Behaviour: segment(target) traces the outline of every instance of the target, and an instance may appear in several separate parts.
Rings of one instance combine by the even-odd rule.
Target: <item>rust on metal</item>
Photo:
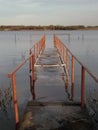
[[[13,97],[14,109],[15,120],[16,126],[19,122],[19,118],[18,105],[17,97],[16,84],[16,80],[15,75],[18,70],[21,69],[24,64],[29,60],[29,68],[30,74],[32,71],[32,74],[30,76],[30,87],[33,94],[34,95],[33,98],[34,100],[35,96],[33,91],[34,81],[35,80],[34,73],[34,67],[35,61],[37,58],[40,52],[44,50],[45,46],[44,43],[45,45],[45,34],[41,39],[40,41],[30,48],[30,50],[29,57],[21,62],[12,72],[8,74],[8,78],[11,78],[12,82]],[[35,49],[32,53],[32,48],[33,50],[35,47]],[[36,48],[41,48],[39,49]]]
[[[74,56],[72,56],[72,70],[71,81],[72,85],[71,86],[71,95],[72,95],[71,99],[73,100],[74,96]]]
[[[16,85],[16,81],[14,73],[12,76],[12,81],[13,95],[13,99],[14,107],[15,121],[17,125],[19,122],[19,118],[18,105],[17,98]]]
[[[81,107],[84,107],[85,103],[85,69],[82,65],[81,70]]]
[[[72,57],[72,61],[71,63],[72,69],[72,74],[71,78],[72,86],[71,90],[72,98],[73,100],[74,94],[74,61],[77,61],[80,66],[82,67],[81,74],[81,106],[84,107],[85,103],[85,70],[94,80],[94,81],[98,83],[98,79],[89,69],[76,58],[66,45],[63,44],[65,43],[62,43],[60,39],[55,35],[54,36],[54,45],[57,49],[59,52],[59,53],[61,56],[62,57],[62,51],[64,47],[64,52],[63,53],[65,56],[65,58],[62,58],[65,63],[66,63],[66,69],[68,73],[69,67],[69,60],[68,62],[69,58],[68,60],[69,53]],[[66,82],[68,82],[67,80]]]
[[[35,100],[35,92],[34,88],[35,84],[35,77],[34,73],[35,69],[34,67],[36,66],[47,67],[56,67],[61,66],[66,68],[66,81],[64,85],[66,85],[63,87],[66,87],[66,91],[68,92],[69,82],[68,76],[69,68],[69,56],[71,55],[72,58],[71,63],[71,94],[71,98],[73,101],[74,95],[75,73],[75,61],[77,61],[81,66],[81,107],[84,107],[85,105],[85,72],[87,72],[98,84],[98,79],[92,72],[88,70],[89,69],[79,61],[73,54],[66,45],[65,46],[55,34],[54,37],[54,47],[56,47],[59,53],[59,55],[62,61],[60,64],[46,64],[42,65],[40,64],[36,64],[37,58],[38,60],[40,53],[41,55],[45,48],[45,39],[46,41],[45,35],[44,35],[39,42],[38,42],[30,48],[29,57],[21,62],[12,72],[8,74],[8,77],[11,78],[12,82],[13,96],[14,109],[15,119],[15,123],[17,124],[19,123],[19,119],[18,104],[17,97],[16,84],[16,80],[15,75],[18,70],[28,61],[29,61],[30,80],[30,87],[32,95],[33,96],[32,99]],[[70,35],[68,35],[68,38],[70,42]]]
[[[98,83],[98,77],[93,74],[83,63],[79,60],[78,59],[69,49],[65,44],[61,42],[59,38],[55,35],[54,34],[55,41],[55,45],[59,44],[63,44],[64,48],[67,49],[71,56],[74,56],[74,58],[80,65],[84,67],[86,72]],[[59,48],[57,47],[56,45],[57,49]]]

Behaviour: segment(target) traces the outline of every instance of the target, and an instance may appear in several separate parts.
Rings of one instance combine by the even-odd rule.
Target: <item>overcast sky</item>
[[[71,25],[98,25],[98,0],[0,0],[0,25],[51,25],[49,24],[58,25],[66,25],[64,26]]]

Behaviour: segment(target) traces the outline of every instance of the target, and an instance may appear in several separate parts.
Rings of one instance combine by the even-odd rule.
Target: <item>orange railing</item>
[[[17,96],[16,85],[17,87],[16,83],[16,79],[15,75],[18,70],[23,67],[23,66],[29,59],[29,63],[30,77],[30,86],[31,88],[34,80],[35,80],[34,75],[34,65],[37,59],[37,58],[42,51],[44,50],[45,46],[45,35],[44,35],[39,42],[34,45],[30,50],[30,54],[28,58],[21,62],[12,72],[8,74],[8,77],[11,78],[12,85],[13,95],[13,99],[14,109],[15,119],[16,127],[19,122],[19,118],[18,105]]]
[[[73,101],[74,94],[74,90],[75,78],[75,72],[74,74],[75,68],[74,70],[75,66],[75,60],[79,65],[80,63],[81,69],[81,106],[84,107],[85,103],[85,72],[87,72],[90,76],[91,77],[93,78],[96,83],[98,83],[98,79],[87,67],[78,60],[68,48],[67,46],[63,44],[59,38],[55,35],[54,36],[54,45],[57,49],[61,57],[62,61],[64,61],[66,65],[66,70],[68,73],[69,67],[69,53],[71,56],[71,96],[73,97],[71,97]]]
[[[41,52],[45,49],[45,34],[40,41],[30,48],[30,53],[31,55],[33,51],[34,55],[34,56],[35,62]]]

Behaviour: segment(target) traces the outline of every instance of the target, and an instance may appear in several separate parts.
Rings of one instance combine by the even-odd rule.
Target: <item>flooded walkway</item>
[[[37,79],[35,83],[35,89],[36,97],[37,101],[63,101],[67,100],[67,96],[65,90],[65,83],[63,79],[62,79],[64,76],[64,72],[65,74],[63,67],[61,65],[61,61],[58,53],[56,49],[50,48],[52,49],[49,49],[45,50],[43,54],[40,57],[35,66],[36,66],[36,73]],[[61,96],[58,96],[59,95]]]
[[[69,105],[62,103],[46,103],[34,102],[32,101],[28,103],[25,113],[23,117],[22,122],[20,122],[20,125],[18,130],[95,130],[95,128],[87,113],[86,109],[81,109],[81,107],[74,105],[76,104]]]
[[[43,52],[40,56],[35,65],[35,69],[36,80],[34,83],[34,85],[32,91],[32,95],[34,100],[28,102],[24,115],[21,120],[19,124],[18,130],[66,130],[95,130],[94,126],[88,114],[87,113],[86,108],[82,108],[80,107],[80,103],[76,102],[70,101],[68,97],[68,93],[66,93],[66,89],[65,85],[66,83],[64,79],[66,78],[65,72],[63,66],[65,65],[63,64],[62,63],[59,54],[56,49],[55,49],[51,48],[53,49],[48,49]]]

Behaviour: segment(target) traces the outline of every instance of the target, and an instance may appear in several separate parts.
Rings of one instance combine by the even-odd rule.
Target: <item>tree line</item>
[[[77,25],[68,26],[56,25],[41,26],[40,25],[38,26],[31,26],[17,25],[1,25],[0,27],[0,31],[9,30],[13,31],[11,30],[15,31],[13,30],[81,30],[94,29],[98,29],[98,26],[91,26]]]

